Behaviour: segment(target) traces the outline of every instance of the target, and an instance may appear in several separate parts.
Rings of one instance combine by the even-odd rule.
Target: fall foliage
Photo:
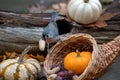
[[[19,57],[17,56],[21,55],[15,52],[5,52],[5,54],[4,55],[0,55],[0,62],[7,59]],[[30,54],[26,54],[26,56],[24,57],[30,58],[28,57],[34,58],[41,62],[44,61],[45,57],[42,55],[37,54],[37,55]]]

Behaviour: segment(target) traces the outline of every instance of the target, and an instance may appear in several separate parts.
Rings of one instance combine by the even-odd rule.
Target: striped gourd
[[[26,58],[24,57],[27,51],[25,51],[29,49],[27,47],[20,56],[21,57],[19,57],[15,59],[9,59],[5,60],[0,63],[0,76],[2,76],[4,80],[36,80],[37,76],[38,77],[41,70],[39,63],[36,59],[30,58]]]

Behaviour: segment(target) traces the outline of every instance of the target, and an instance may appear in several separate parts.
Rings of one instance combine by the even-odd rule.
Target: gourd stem
[[[88,3],[90,1],[88,0],[84,0],[85,3]]]
[[[33,47],[29,46],[28,47],[27,46],[21,54],[19,58],[17,63],[20,64],[23,62],[24,56],[27,55],[25,54],[29,52],[28,51]]]
[[[81,57],[80,56],[79,50],[76,50],[77,56],[77,57]]]

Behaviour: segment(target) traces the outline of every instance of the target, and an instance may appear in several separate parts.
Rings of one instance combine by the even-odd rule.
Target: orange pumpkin
[[[87,66],[91,58],[92,54],[91,52],[84,51],[82,52],[73,52],[69,53],[66,57],[65,55],[64,62],[64,68],[68,70],[72,70],[75,74],[79,74],[83,73],[83,72]]]

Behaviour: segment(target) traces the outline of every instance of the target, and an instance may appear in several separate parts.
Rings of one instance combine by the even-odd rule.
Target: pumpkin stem
[[[85,3],[88,3],[90,1],[88,0],[84,0]]]
[[[80,54],[78,49],[76,50],[77,56],[78,57],[80,57]]]
[[[23,62],[24,56],[27,55],[25,54],[29,52],[28,51],[33,47],[29,46],[28,47],[27,46],[21,54],[19,58],[17,63],[20,64]]]

